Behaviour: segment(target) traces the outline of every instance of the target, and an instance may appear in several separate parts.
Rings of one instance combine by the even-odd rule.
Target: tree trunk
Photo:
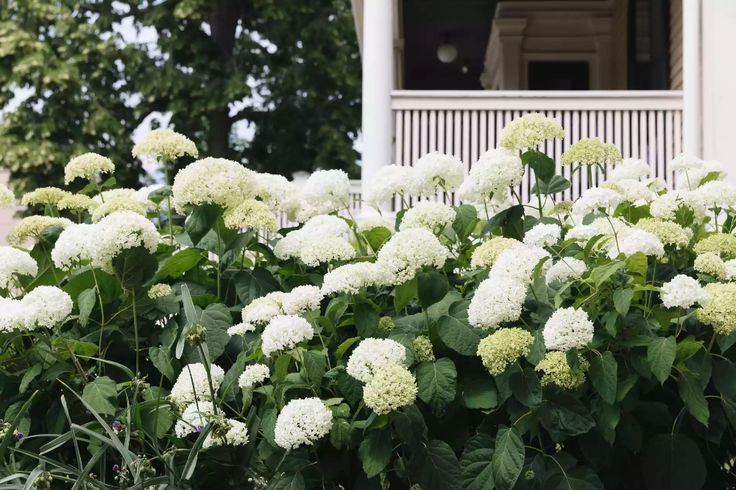
[[[219,53],[219,61],[226,66],[232,64],[233,53],[236,40],[235,35],[238,22],[245,10],[244,6],[245,2],[241,0],[217,0],[213,5],[209,20],[212,41],[217,46]],[[226,105],[210,112],[209,117],[208,153],[214,157],[226,157],[231,156],[229,144],[232,122],[229,116],[229,109]]]

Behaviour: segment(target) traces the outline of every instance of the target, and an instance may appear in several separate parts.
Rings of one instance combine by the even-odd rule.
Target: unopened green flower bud
[[[413,344],[414,352],[415,350],[416,359],[418,362],[431,361],[435,361],[435,356],[433,350],[433,346],[429,337],[424,335],[420,335],[414,339]]]
[[[198,323],[194,323],[189,330],[186,337],[186,342],[191,345],[196,347],[203,343],[206,339],[206,328],[202,325]]]
[[[394,321],[391,317],[387,316],[382,316],[379,320],[378,328],[381,333],[385,334],[389,334],[393,329],[395,325]]]

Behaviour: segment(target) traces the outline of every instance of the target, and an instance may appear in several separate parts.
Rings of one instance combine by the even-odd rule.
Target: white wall
[[[702,0],[702,17],[701,33],[703,41],[701,54],[702,72],[702,136],[703,158],[719,160],[728,166],[733,166],[729,176],[731,181],[736,181],[736,159],[733,151],[736,134],[736,60],[733,50],[736,45],[736,0]]]

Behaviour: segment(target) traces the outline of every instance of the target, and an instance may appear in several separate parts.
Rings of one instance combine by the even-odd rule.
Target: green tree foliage
[[[65,162],[82,151],[96,151],[116,161],[118,181],[128,186],[140,178],[141,166],[129,155],[132,144],[129,136],[153,111],[170,112],[172,126],[200,142],[201,154],[236,159],[258,170],[285,174],[318,168],[341,168],[355,173],[357,153],[352,149],[360,118],[359,94],[360,64],[350,7],[346,0],[279,2],[272,0],[178,0],[161,2],[69,0],[50,2],[43,0],[4,1],[0,10],[0,107],[4,108],[0,128],[0,165],[11,170],[17,191],[60,181]],[[146,34],[133,44],[121,34],[121,24],[129,31],[142,28]],[[239,137],[245,127],[252,138]]]

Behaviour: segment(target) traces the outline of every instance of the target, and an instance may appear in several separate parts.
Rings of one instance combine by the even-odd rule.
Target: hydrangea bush
[[[466,176],[462,162],[451,156],[430,152],[413,167],[386,166],[369,185],[361,216],[353,216],[347,174],[334,170],[315,172],[300,189],[280,176],[257,173],[226,159],[200,157],[193,142],[173,131],[154,131],[135,147],[134,155],[161,164],[166,183],[137,189],[115,188],[113,161],[90,152],[70,160],[65,180],[88,183],[79,193],[41,187],[19,200],[37,214],[21,219],[0,251],[0,480],[7,488],[190,488],[637,489],[725,488],[734,481],[736,404],[736,188],[724,181],[723,166],[682,155],[672,162],[677,189],[650,174],[647,163],[623,158],[616,148],[593,139],[574,143],[560,161],[574,172],[607,174],[609,178],[571,203],[558,198],[572,184],[556,172],[556,163],[538,149],[547,140],[565,136],[557,121],[532,113],[509,124],[498,148],[484,153]],[[533,185],[531,202],[519,203],[517,189],[528,171]],[[454,207],[435,197],[457,193],[464,203]],[[12,205],[16,196],[0,188],[0,205]],[[392,201],[402,211],[387,213]]]

